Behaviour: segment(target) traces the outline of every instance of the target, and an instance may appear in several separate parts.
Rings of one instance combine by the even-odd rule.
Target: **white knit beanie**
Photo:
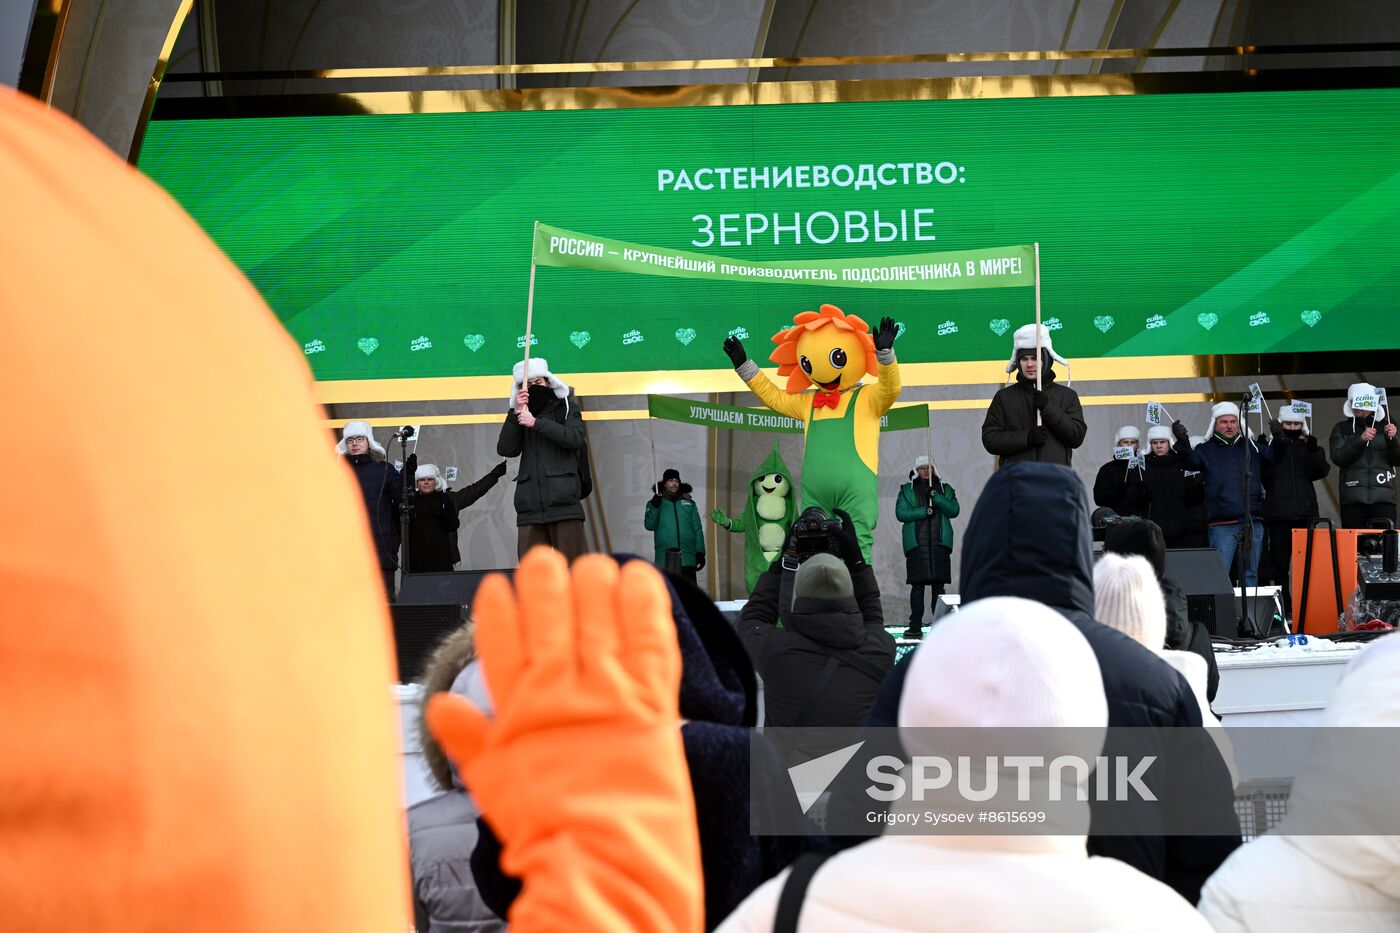
[[[442,491],[447,488],[446,483],[443,478],[439,469],[435,464],[427,463],[418,466],[415,473],[415,482],[419,480],[431,478],[435,481],[435,491]]]
[[[1139,429],[1135,426],[1128,425],[1120,428],[1115,437],[1115,442],[1119,442],[1130,439],[1136,441],[1141,441],[1141,434]]]
[[[1107,727],[1108,712],[1099,665],[1086,639],[1065,617],[1041,603],[1017,597],[992,597],[971,602],[930,629],[911,663],[898,708],[899,727]]]
[[[336,447],[337,452],[342,455],[347,454],[347,440],[352,437],[366,437],[370,450],[380,455],[382,459],[385,455],[385,448],[375,440],[371,426],[366,421],[349,421],[342,430],[342,436]]]
[[[1148,435],[1148,439],[1149,443],[1156,440],[1165,440],[1169,441],[1173,440],[1170,426],[1165,425],[1156,425],[1149,428]]]
[[[1094,568],[1095,615],[1099,622],[1124,633],[1154,652],[1164,649],[1167,624],[1164,598],[1151,564],[1144,557],[1104,553]]]

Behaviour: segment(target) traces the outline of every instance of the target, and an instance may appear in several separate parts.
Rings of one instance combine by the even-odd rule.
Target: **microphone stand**
[[[401,459],[404,465],[402,476],[402,488],[400,504],[401,550],[400,562],[401,568],[401,578],[409,573],[411,513],[411,497],[414,486],[407,469],[408,464],[407,443],[414,431],[410,428],[405,428],[398,433],[401,450]]]
[[[1243,489],[1244,515],[1239,551],[1241,558],[1241,625],[1252,637],[1263,638],[1267,631],[1262,634],[1249,613],[1249,569],[1252,556],[1254,519],[1252,513],[1252,474],[1251,451],[1253,444],[1250,439],[1245,417],[1253,397],[1253,393],[1246,393],[1241,410],[1241,440],[1244,444],[1243,467]],[[1257,579],[1254,587],[1257,596]]]

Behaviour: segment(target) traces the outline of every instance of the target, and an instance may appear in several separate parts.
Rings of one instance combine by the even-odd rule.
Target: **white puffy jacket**
[[[1289,811],[1276,832],[1241,847],[1226,860],[1204,886],[1199,907],[1217,931],[1238,931],[1363,933],[1400,930],[1400,836],[1288,835],[1289,825],[1300,826],[1348,800],[1381,807],[1392,806],[1387,786],[1394,775],[1369,773],[1358,762],[1340,760],[1341,756],[1313,755],[1301,767],[1290,798]],[[1400,634],[1385,636],[1359,654],[1332,695],[1323,718],[1323,726],[1400,726]]]
[[[1210,931],[1203,917],[1172,889],[1116,859],[1087,856],[1084,836],[981,836],[977,837],[893,835],[882,837],[836,855],[824,863],[813,878],[799,918],[798,931],[839,931],[843,933],[874,933],[878,931],[1021,931],[1091,933],[1098,931]],[[719,928],[720,933],[772,931],[778,902],[787,871],[759,887]]]

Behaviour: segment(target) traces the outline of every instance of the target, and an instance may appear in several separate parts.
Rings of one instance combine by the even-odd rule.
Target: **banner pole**
[[[1042,373],[1044,361],[1041,340],[1041,293],[1040,270],[1040,250],[1038,240],[1033,244],[1034,250],[1035,276],[1035,325],[1037,370],[1036,383],[1036,391],[1042,391]],[[1042,419],[1041,412],[1037,407],[1036,412],[1036,427],[1042,426]]]
[[[539,224],[538,219],[533,226],[529,284],[527,302],[527,323],[524,341],[524,354],[522,374],[522,387],[528,384],[529,376],[529,364],[532,335],[533,309],[533,296],[536,272],[535,251],[535,244],[538,232]],[[517,408],[517,417],[524,410],[523,406]]]
[[[653,490],[654,494],[659,494],[659,480],[657,470],[656,450],[654,439],[654,420],[649,415],[647,421],[651,452],[651,459],[653,470],[652,474],[653,480]]]

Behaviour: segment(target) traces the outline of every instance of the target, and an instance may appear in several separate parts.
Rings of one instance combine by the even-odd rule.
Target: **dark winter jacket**
[[[696,567],[697,556],[705,553],[704,533],[699,510],[691,496],[692,486],[682,483],[674,497],[663,492],[659,504],[649,500],[645,510],[644,527],[654,533],[655,564],[664,567],[666,551],[672,548],[681,550],[681,566],[686,567]]]
[[[1096,505],[1109,508],[1121,516],[1146,517],[1149,510],[1149,495],[1145,467],[1131,467],[1128,459],[1114,459],[1102,465],[1097,474],[1093,490],[1093,500]]]
[[[872,567],[864,564],[851,573],[855,596],[846,603],[809,604],[811,600],[797,599],[779,627],[779,593],[782,575],[781,562],[777,560],[759,579],[740,615],[737,632],[764,684],[766,726],[858,727],[863,721],[882,681],[841,659],[811,708],[806,722],[799,721],[827,664],[832,658],[831,649],[841,649],[865,657],[886,674],[894,663],[895,643],[884,627],[879,590]],[[831,749],[819,749],[802,758],[814,757]]]
[[[782,816],[766,815],[760,821],[778,820],[789,826],[803,819],[790,779],[769,746],[750,742],[750,729],[756,724],[757,686],[750,660],[732,627],[704,592],[683,578],[667,576],[682,661],[679,712],[684,722],[681,732],[694,795],[702,861],[706,929],[713,929],[764,881],[778,873],[814,843],[801,836],[755,836],[750,833],[751,805],[784,811]],[[480,822],[481,840],[472,858],[472,870],[487,905],[504,917],[519,890],[519,882],[503,874],[499,866],[500,844],[485,822]],[[769,797],[751,801],[750,774],[766,775],[753,778],[754,786],[770,789]]]
[[[1184,678],[1147,648],[1093,618],[1092,538],[1088,497],[1078,477],[1066,467],[1029,463],[1010,465],[990,478],[963,536],[960,591],[964,605],[987,596],[1016,596],[1037,600],[1059,611],[1086,637],[1098,660],[1108,705],[1110,727],[1201,727],[1200,706]],[[1239,836],[1165,836],[1161,831],[1161,807],[1135,804],[1133,826],[1143,826],[1140,835],[1096,835],[1095,826],[1122,817],[1118,805],[1094,802],[1088,847],[1091,854],[1115,857],[1164,882],[1195,904],[1202,884],[1240,842]],[[1213,825],[1235,825],[1233,787],[1228,770],[1205,729],[1179,733],[1169,730],[1111,733],[1103,754],[1112,757],[1125,752],[1113,745],[1127,737],[1138,740],[1129,754],[1157,754],[1167,761],[1182,751],[1165,754],[1166,741],[1188,743],[1190,760],[1199,761],[1208,778],[1195,787],[1197,813],[1210,812]],[[884,684],[867,720],[869,726],[896,726],[899,698],[913,651],[897,664]],[[838,779],[843,793],[852,787],[845,773]]]
[[[414,914],[417,933],[495,933],[506,930],[506,923],[486,906],[471,876],[470,859],[477,842],[478,810],[472,798],[463,790],[455,789],[416,804],[407,811],[412,869]]]
[[[934,478],[937,488],[930,497],[930,483],[911,475],[911,482],[901,485],[896,502],[896,517],[903,525],[903,548],[906,559],[906,582],[911,585],[945,584],[951,581],[950,556],[954,541],[951,519],[958,516],[960,507],[953,487]]]
[[[458,511],[448,493],[439,491],[424,494],[414,491],[409,500],[409,548],[408,553],[409,569],[412,573],[452,571],[457,558],[456,538],[460,522]]]
[[[983,448],[999,458],[999,467],[1014,462],[1026,461],[1070,465],[1073,451],[1083,443],[1087,429],[1078,395],[1073,389],[1057,384],[1053,368],[1044,369],[1043,389],[1049,400],[1041,418],[1047,435],[1044,445],[1032,448],[1028,441],[1029,432],[1036,427],[1036,410],[1034,404],[1034,382],[1024,379],[1018,370],[1016,381],[998,391],[990,403],[982,428]]]
[[[1147,493],[1148,509],[1145,517],[1156,523],[1165,535],[1175,537],[1192,531],[1187,508],[1203,501],[1203,488],[1197,477],[1188,479],[1176,454],[1170,452],[1161,456],[1149,454],[1145,459],[1146,468],[1144,478]]]
[[[1230,443],[1215,433],[1193,450],[1187,440],[1177,440],[1174,448],[1184,468],[1201,472],[1205,488],[1207,519],[1212,524],[1242,521],[1247,513],[1244,483],[1245,454],[1248,450],[1250,471],[1248,502],[1248,514],[1261,518],[1263,492],[1262,475],[1265,466],[1273,462],[1274,454],[1272,445],[1260,446],[1239,434]]]
[[[474,483],[459,490],[447,489],[446,493],[459,513],[473,504],[493,488],[505,474],[506,468],[503,462]],[[455,533],[450,538],[454,566],[461,561],[458,537]]]
[[[401,472],[392,465],[370,453],[354,455],[345,455],[344,459],[350,464],[359,485],[381,569],[390,570],[397,568],[401,534],[399,508],[403,493]]]
[[[1263,518],[1273,521],[1297,521],[1317,517],[1319,513],[1314,482],[1325,477],[1331,468],[1315,437],[1310,435],[1304,440],[1294,438],[1281,431],[1272,438],[1273,463],[1264,468],[1263,475],[1265,494]]]
[[[502,457],[520,457],[514,500],[519,526],[585,519],[581,500],[582,484],[578,462],[579,452],[585,441],[585,429],[578,406],[571,396],[567,399],[552,398],[539,412],[532,412],[536,419],[535,428],[525,428],[518,423],[514,408],[507,415],[498,439],[497,452]]]
[[[1339,468],[1339,496],[1341,505],[1396,503],[1395,480],[1396,467],[1400,465],[1400,433],[1394,440],[1384,437],[1384,423],[1378,426],[1376,437],[1369,442],[1361,440],[1361,433],[1374,423],[1374,415],[1366,418],[1349,418],[1338,422],[1332,430],[1329,444],[1332,460]]]

